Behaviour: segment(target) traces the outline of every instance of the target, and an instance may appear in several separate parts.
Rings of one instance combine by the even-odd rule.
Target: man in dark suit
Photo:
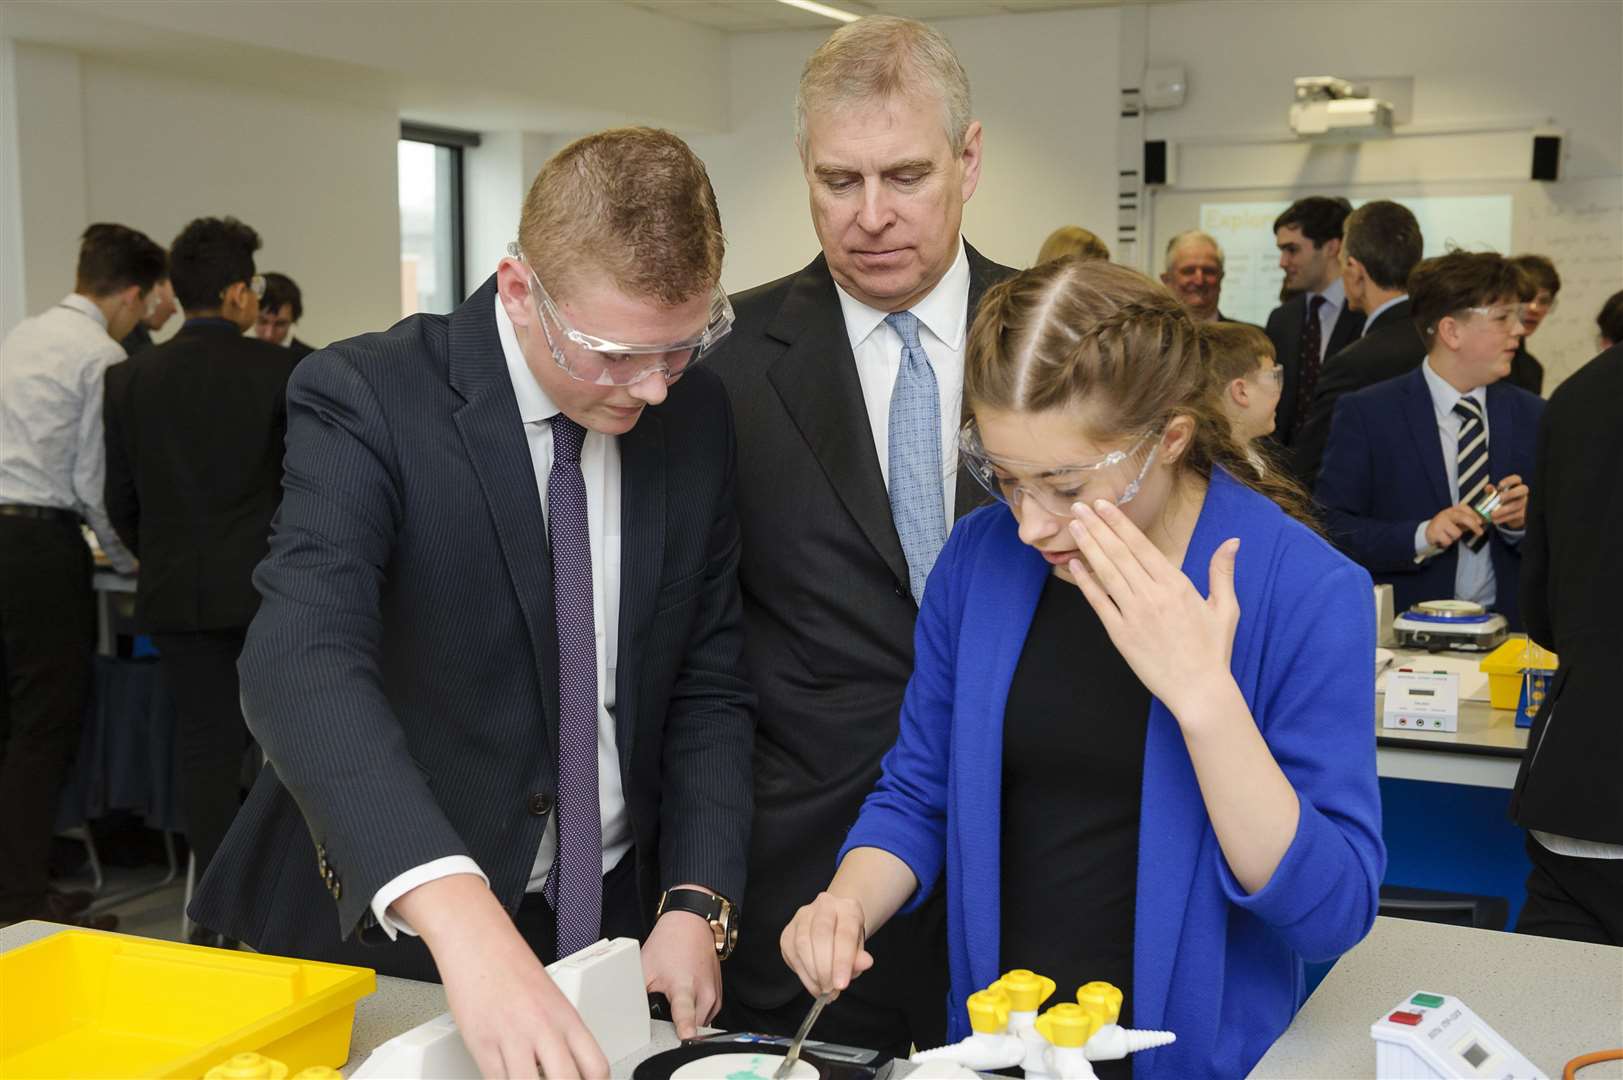
[[[241,660],[246,715],[269,760],[191,909],[194,918],[267,951],[360,963],[390,974],[442,979],[462,1036],[485,1075],[604,1076],[608,1064],[542,965],[610,935],[639,937],[648,990],[664,994],[683,1035],[713,1015],[743,887],[749,827],[752,692],[743,678],[731,418],[720,382],[696,360],[727,332],[733,315],[718,285],[724,238],[704,166],[675,135],[633,127],[574,141],[543,167],[527,197],[512,257],[450,316],[414,315],[387,332],[338,342],[299,367],[290,385],[286,499],[255,581],[265,599]]]
[[[1623,399],[1623,347],[1614,346],[1567,378],[1551,396],[1541,424],[1523,555],[1522,610],[1530,637],[1559,653],[1560,668],[1533,726],[1512,797],[1510,816],[1529,831],[1527,850],[1533,865],[1517,932],[1623,946],[1623,800],[1617,779],[1623,771],[1623,729],[1618,722],[1614,674],[1623,639],[1616,613],[1623,604],[1623,578],[1616,571],[1618,537],[1623,527],[1623,425],[1618,425],[1618,402]]]
[[[1409,279],[1413,315],[1428,345],[1427,359],[1415,371],[1342,397],[1337,404],[1315,493],[1326,514],[1331,538],[1381,583],[1392,584],[1398,610],[1422,601],[1452,598],[1474,601],[1504,614],[1514,629],[1520,626],[1517,593],[1528,488],[1522,478],[1532,473],[1534,438],[1543,400],[1504,381],[1521,334],[1517,272],[1498,254],[1455,252],[1422,262]],[[1502,502],[1486,523],[1471,506],[1492,489]]]
[[[1422,257],[1423,241],[1418,223],[1406,206],[1380,199],[1360,206],[1345,221],[1343,282],[1349,307],[1366,318],[1359,339],[1331,357],[1320,374],[1309,409],[1289,450],[1292,469],[1300,483],[1311,492],[1317,477],[1335,405],[1340,396],[1394,377],[1418,367],[1427,352],[1413,321],[1407,290],[1407,278]]]
[[[261,340],[288,349],[296,363],[315,351],[314,347],[298,339],[292,330],[303,315],[302,292],[297,284],[288,275],[268,271],[264,276],[266,283],[266,292],[254,330]]]
[[[811,1001],[782,959],[778,937],[797,909],[814,898],[834,870],[836,853],[897,734],[898,710],[912,665],[917,600],[952,520],[978,503],[978,487],[956,464],[965,340],[975,305],[987,285],[1012,272],[981,257],[960,238],[961,209],[979,182],[981,128],[970,119],[968,81],[944,38],[919,22],[874,16],[843,27],[809,60],[800,86],[797,136],[822,253],[801,271],[737,296],[738,328],[715,364],[730,394],[739,433],[739,505],[745,547],[741,567],[749,666],[761,699],[755,745],[756,809],[746,902],[750,928],[727,970],[726,1027],[793,1033]],[[876,968],[826,1009],[816,1027],[819,1038],[898,1052],[944,1040],[946,977],[943,903],[938,896],[915,915],[892,921],[870,944]],[[911,85],[889,96],[874,81],[899,72]]]
[[[108,511],[122,539],[141,560],[136,597],[137,621],[153,636],[176,711],[177,776],[188,839],[200,874],[207,869],[238,808],[242,760],[249,741],[239,706],[236,660],[259,602],[250,577],[266,551],[271,518],[280,502],[286,385],[293,364],[285,352],[243,335],[258,315],[258,279],[252,257],[260,242],[255,230],[234,219],[203,218],[188,224],[171,246],[170,280],[189,317],[175,337],[108,371],[105,407]],[[193,939],[219,945],[198,927]]]
[[[1347,306],[1341,270],[1344,222],[1352,207],[1346,199],[1314,196],[1297,200],[1274,221],[1274,231],[1284,277],[1283,288],[1296,293],[1269,314],[1265,330],[1274,346],[1284,377],[1274,436],[1282,446],[1291,447],[1307,414],[1324,360],[1336,354],[1359,336],[1365,317]]]

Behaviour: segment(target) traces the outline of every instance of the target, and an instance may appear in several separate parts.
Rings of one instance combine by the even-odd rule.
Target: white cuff
[[[439,858],[413,868],[390,880],[372,897],[371,910],[379,925],[391,940],[395,940],[400,932],[419,937],[416,931],[399,916],[389,914],[388,909],[391,904],[410,890],[434,880],[463,873],[477,875],[488,887],[489,879],[470,857],[458,855]]]
[[[1426,538],[1426,530],[1429,522],[1423,520],[1417,527],[1414,536],[1414,552],[1417,557],[1426,551],[1432,546]]]

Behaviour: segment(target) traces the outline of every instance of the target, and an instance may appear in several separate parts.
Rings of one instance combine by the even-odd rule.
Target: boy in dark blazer
[[[1533,446],[1543,400],[1504,381],[1522,335],[1518,272],[1498,254],[1455,252],[1422,262],[1410,278],[1412,311],[1428,347],[1427,359],[1416,371],[1343,397],[1337,405],[1315,493],[1326,514],[1332,539],[1371,572],[1376,583],[1391,583],[1399,611],[1425,600],[1460,598],[1505,614],[1513,629],[1520,626],[1517,591]],[[1497,491],[1501,502],[1486,523],[1471,506],[1487,491]]]

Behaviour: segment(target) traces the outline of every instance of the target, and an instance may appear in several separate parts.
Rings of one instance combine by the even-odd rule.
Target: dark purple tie
[[[1309,314],[1304,324],[1300,342],[1296,409],[1292,425],[1293,432],[1300,429],[1307,416],[1321,366],[1322,330],[1319,309],[1326,301],[1325,296],[1313,295],[1308,298]]]
[[[557,914],[557,951],[560,959],[598,941],[601,909],[602,856],[597,747],[598,705],[591,555],[585,487],[579,459],[586,429],[560,413],[552,418],[553,458],[547,486],[548,512],[559,667],[557,859],[547,882],[547,894]]]

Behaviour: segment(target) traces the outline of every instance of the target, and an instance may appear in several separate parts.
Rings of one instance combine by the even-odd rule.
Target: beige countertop
[[[1564,1063],[1580,1054],[1623,1045],[1623,949],[1379,917],[1370,936],[1339,962],[1249,1076],[1273,1080],[1352,1080],[1375,1076],[1375,1047],[1369,1028],[1397,1003],[1418,990],[1456,996],[1547,1075],[1559,1079]],[[1579,1080],[1615,1080],[1623,1075],[1623,1062],[1610,1062],[1584,1069]]]

